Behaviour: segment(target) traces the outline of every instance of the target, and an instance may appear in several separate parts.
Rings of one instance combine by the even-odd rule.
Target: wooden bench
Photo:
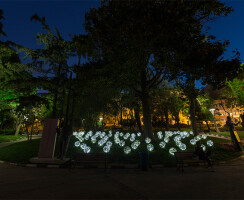
[[[201,160],[199,160],[197,156],[193,153],[195,152],[174,152],[174,155],[176,160],[177,170],[181,170],[182,173],[184,171],[183,166],[184,168],[184,164],[194,164],[205,163],[205,161]]]
[[[109,168],[108,167],[108,157],[106,153],[76,153],[74,159],[73,164],[83,164],[87,165],[100,164],[104,164],[105,169]]]

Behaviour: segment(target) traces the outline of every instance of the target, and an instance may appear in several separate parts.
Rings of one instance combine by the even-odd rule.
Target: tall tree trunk
[[[146,73],[145,69],[142,69],[141,74],[141,86],[142,92],[140,96],[141,97],[143,113],[144,132],[144,135],[143,133],[144,138],[147,137],[153,138],[152,124],[151,119],[151,113],[150,100],[149,93],[147,87],[147,80]]]
[[[70,116],[70,108],[69,110],[70,106],[71,92],[71,83],[70,84],[69,82],[69,86],[67,98],[66,111],[66,117],[65,118],[66,122],[70,119],[69,114]],[[71,82],[72,76],[72,71],[70,74],[69,81]]]
[[[166,108],[164,108],[164,112],[165,120],[166,120],[165,127],[166,131],[169,131],[169,122],[168,109]]]
[[[151,119],[150,101],[150,100],[148,96],[146,96],[142,95],[142,99],[141,97],[142,102],[143,114],[144,131],[144,135],[145,139],[147,137],[153,138],[152,126]]]
[[[181,129],[180,124],[179,113],[175,115],[175,119],[177,127],[177,128],[180,132]]]
[[[217,126],[216,121],[214,115],[213,116],[213,121],[216,132],[220,132]]]
[[[57,108],[58,94],[58,90],[57,88],[54,94],[53,107],[52,117],[55,118],[56,118],[57,112]],[[57,76],[57,81],[58,79],[57,84],[58,87],[59,85],[59,81],[61,70],[61,64],[59,64]]]
[[[23,118],[22,120],[23,116],[23,113],[22,115],[21,113],[16,122],[16,124],[15,136],[18,136],[22,123]]]
[[[194,98],[190,99],[190,117],[192,130],[195,136],[198,135],[196,123],[195,112],[195,107],[196,99],[192,99]]]
[[[210,128],[207,120],[205,120],[208,130],[208,132],[210,132]]]
[[[135,113],[135,117],[139,132],[143,133],[142,132],[142,127],[139,113],[139,107],[137,104],[134,109]]]

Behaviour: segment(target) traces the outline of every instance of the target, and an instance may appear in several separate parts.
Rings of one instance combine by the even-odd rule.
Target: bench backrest
[[[104,153],[76,153],[74,159],[77,161],[105,161],[107,159],[107,155]]]

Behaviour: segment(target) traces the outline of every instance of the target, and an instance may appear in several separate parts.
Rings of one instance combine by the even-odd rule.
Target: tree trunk
[[[176,125],[177,123],[177,128],[180,132],[181,129],[180,124],[179,113],[175,115]]]
[[[151,116],[150,99],[149,94],[147,86],[147,80],[146,73],[145,69],[142,69],[141,72],[141,91],[142,91],[140,96],[142,103],[143,114],[144,132],[142,139],[146,137],[154,138],[153,137],[152,124],[151,120]]]
[[[141,99],[142,101],[143,115],[144,131],[144,138],[148,137],[153,138],[152,126],[151,119],[150,101],[150,100],[148,95],[142,95]]]
[[[190,117],[192,130],[195,136],[198,135],[197,130],[196,122],[195,113],[195,103],[196,99],[190,99]]]
[[[16,125],[15,136],[18,136],[22,123],[23,118],[22,120],[23,114],[21,114],[18,119],[17,118]]]
[[[134,109],[135,113],[135,117],[139,132],[143,133],[142,132],[142,127],[139,113],[139,107],[137,104]]]
[[[210,132],[210,128],[207,120],[205,121],[208,129],[208,132]]]
[[[57,107],[58,93],[58,89],[56,89],[54,96],[53,104],[53,108],[52,117],[55,118],[56,118],[57,111]],[[59,86],[59,79],[61,71],[61,64],[59,64],[57,76],[58,83],[57,81],[57,86]]]
[[[165,120],[166,120],[165,127],[166,131],[169,131],[169,123],[168,110],[167,108],[164,108],[164,112]]]
[[[213,116],[213,121],[216,132],[220,132],[217,126],[216,121],[214,115]]]

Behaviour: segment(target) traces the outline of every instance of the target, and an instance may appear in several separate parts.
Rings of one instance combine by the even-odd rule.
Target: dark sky
[[[74,34],[84,32],[84,16],[86,11],[89,11],[89,8],[93,7],[97,7],[101,4],[99,0],[59,1],[58,0],[46,1],[38,1],[34,0],[24,1],[19,0],[17,1],[10,0],[6,1],[0,0],[0,7],[4,12],[5,19],[3,22],[4,30],[7,34],[7,39],[15,42],[21,45],[31,48],[37,48],[38,46],[35,38],[37,33],[41,31],[41,27],[40,23],[34,21],[30,22],[30,17],[36,13],[41,17],[45,15],[47,24],[49,24],[51,28],[57,27],[65,39],[69,39],[69,33]],[[235,0],[227,1],[225,0],[226,3],[234,8],[234,12],[227,17],[219,18],[211,26],[211,33],[221,40],[226,39],[230,40],[231,44],[226,54],[226,56],[230,55],[232,50],[238,49],[241,53],[242,60],[244,63],[244,0]]]

